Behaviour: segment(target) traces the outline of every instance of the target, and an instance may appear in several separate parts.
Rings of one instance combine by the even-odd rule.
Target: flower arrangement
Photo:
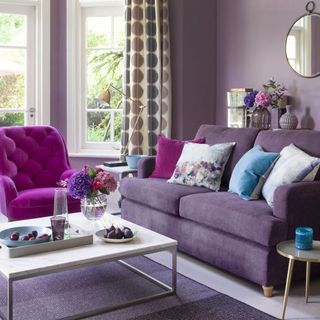
[[[267,83],[262,85],[262,90],[258,92],[258,91],[249,92],[245,97],[244,99],[244,103],[247,108],[251,108],[255,105],[257,106],[266,107],[270,106],[273,108],[278,108],[280,100],[284,97],[284,94],[287,89],[283,86],[281,86],[278,82],[273,79],[270,79]]]
[[[105,194],[107,195],[116,190],[117,186],[116,181],[112,175],[99,168],[96,169],[86,166],[79,172],[75,173],[67,180],[62,181],[60,184],[67,187],[68,192],[72,197],[76,199],[93,198],[101,194]]]
[[[269,94],[271,100],[270,102],[270,106],[273,108],[278,108],[279,106],[279,102],[283,97],[287,89],[272,78],[265,84],[263,84],[263,90]]]

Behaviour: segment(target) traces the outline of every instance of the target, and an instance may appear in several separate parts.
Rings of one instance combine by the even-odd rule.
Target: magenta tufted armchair
[[[4,127],[0,128],[0,212],[7,216],[10,221],[47,216],[53,215],[53,207],[54,191],[57,186],[57,182],[61,179],[65,179],[73,174],[75,170],[71,168],[65,143],[61,135],[55,128],[47,126],[26,126],[22,127]],[[68,204],[69,212],[76,212],[80,211],[80,206],[79,201],[68,197]]]

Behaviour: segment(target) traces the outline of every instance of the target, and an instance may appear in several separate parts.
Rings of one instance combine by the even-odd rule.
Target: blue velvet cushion
[[[229,192],[233,192],[238,194],[242,199],[249,200],[254,200],[259,198],[261,193],[262,188],[268,173],[269,173],[273,165],[279,156],[279,153],[268,152],[264,152],[260,145],[258,145],[253,148],[244,154],[235,167],[232,174],[229,185]]]

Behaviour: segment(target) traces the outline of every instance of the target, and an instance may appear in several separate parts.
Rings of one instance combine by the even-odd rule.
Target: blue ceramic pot
[[[146,157],[143,155],[127,155],[126,157],[126,161],[130,169],[137,169],[137,165],[139,160],[143,157]]]

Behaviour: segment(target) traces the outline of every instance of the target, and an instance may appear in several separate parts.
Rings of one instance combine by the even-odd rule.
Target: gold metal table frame
[[[305,299],[306,303],[308,303],[310,279],[311,263],[320,263],[320,241],[313,241],[313,250],[300,250],[295,247],[295,242],[296,241],[292,240],[282,242],[277,245],[277,252],[281,255],[289,259],[288,269],[286,281],[282,313],[282,318],[280,319],[285,319],[285,314],[288,301],[288,297],[290,289],[292,277],[292,273],[295,261],[299,261],[306,262],[306,274],[305,295]]]

